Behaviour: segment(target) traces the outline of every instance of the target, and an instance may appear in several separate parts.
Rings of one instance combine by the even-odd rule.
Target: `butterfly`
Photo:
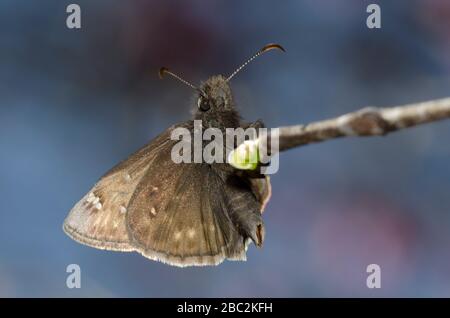
[[[171,126],[150,142],[106,173],[72,209],[63,224],[63,231],[77,242],[99,249],[126,252],[135,251],[150,259],[179,267],[190,266],[217,265],[225,260],[246,260],[246,251],[252,241],[258,248],[263,245],[265,230],[261,214],[272,193],[269,176],[239,170],[226,163],[175,163],[171,158],[171,151],[177,141],[171,139],[171,133],[179,127],[194,132],[194,120],[201,120],[204,126],[217,128],[224,132],[228,128],[264,127],[263,122],[246,123],[242,121],[236,109],[229,81],[246,65],[261,54],[273,49],[284,50],[279,44],[268,44],[250,58],[229,76],[212,76],[198,87],[194,86],[166,68],[160,68],[159,76],[170,75],[194,89],[197,101],[193,119]]]

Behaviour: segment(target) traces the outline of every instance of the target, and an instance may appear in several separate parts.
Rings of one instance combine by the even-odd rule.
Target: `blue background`
[[[269,127],[303,123],[332,117],[367,106],[390,106],[450,96],[450,1],[376,1],[382,9],[382,29],[370,31],[366,26],[366,7],[371,1],[124,1],[114,0],[76,1],[82,8],[82,30],[70,30],[65,26],[67,1],[1,0],[0,7],[0,296],[170,297],[269,296],[279,297],[344,296],[450,296],[450,148],[449,144],[450,120],[406,130],[386,137],[342,139],[295,149],[282,154],[279,172],[273,176],[273,196],[264,215],[267,233],[264,249],[249,248],[248,262],[226,262],[217,267],[179,269],[148,260],[137,254],[100,251],[75,243],[62,232],[61,225],[69,210],[90,188],[103,173],[173,123],[187,119],[192,105],[192,90],[171,79],[160,81],[157,76],[158,67],[167,66],[196,84],[214,74],[229,74],[250,55],[268,42],[279,42],[288,50],[285,54],[271,52],[255,61],[233,79],[232,86],[239,109],[247,120],[263,119]],[[72,263],[80,264],[82,272],[82,289],[67,289],[66,284],[66,266]],[[366,265],[378,263],[382,270],[382,289],[366,288]]]

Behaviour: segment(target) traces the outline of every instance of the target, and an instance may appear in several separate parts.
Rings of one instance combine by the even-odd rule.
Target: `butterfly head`
[[[202,125],[205,127],[212,127],[222,129],[231,128],[235,128],[239,126],[239,116],[235,108],[231,89],[226,77],[219,75],[210,77],[207,81],[203,82],[197,90],[195,106],[193,111],[195,119],[202,120]]]
[[[201,113],[220,111],[234,110],[234,106],[232,94],[230,86],[227,80],[224,76],[219,75],[210,77],[206,82],[204,82],[198,90],[197,108],[196,112]]]
[[[194,89],[198,92],[197,103],[195,111],[195,118],[200,119],[207,119],[205,120],[211,124],[207,126],[215,126],[216,120],[212,117],[217,117],[222,113],[235,113],[233,99],[229,83],[231,79],[243,69],[249,63],[260,55],[270,50],[275,49],[285,51],[283,47],[277,44],[268,44],[261,49],[235,70],[232,74],[227,77],[220,75],[211,77],[199,87],[195,86],[164,67],[160,69],[159,74],[161,78],[167,74],[172,76],[188,86]]]

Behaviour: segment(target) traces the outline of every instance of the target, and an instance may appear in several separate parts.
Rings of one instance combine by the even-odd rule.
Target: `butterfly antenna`
[[[160,79],[163,79],[166,74],[170,75],[186,85],[194,89],[195,90],[200,91],[200,89],[195,86],[172,72],[167,68],[166,67],[162,67],[159,71],[159,75]]]
[[[230,80],[248,64],[256,58],[262,54],[273,49],[277,49],[282,51],[285,52],[285,50],[281,45],[273,43],[271,43],[266,45],[251,57],[244,63],[231,74],[227,79],[228,82]]]

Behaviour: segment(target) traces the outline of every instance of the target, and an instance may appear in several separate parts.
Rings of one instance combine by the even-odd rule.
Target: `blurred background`
[[[337,296],[450,297],[450,120],[401,131],[386,137],[342,139],[295,149],[281,155],[279,172],[272,177],[273,196],[264,214],[267,234],[264,249],[249,248],[247,262],[225,262],[217,267],[179,269],[148,260],[135,253],[119,253],[96,250],[76,243],[65,235],[60,226],[69,211],[103,173],[172,124],[189,118],[193,91],[172,79],[158,80],[157,70],[164,65],[196,84],[214,74],[228,74],[266,43],[277,42],[286,47],[287,53],[271,52],[255,61],[231,81],[239,109],[246,120],[263,119],[268,127],[302,123],[329,118],[367,106],[392,106],[450,96],[450,2],[445,0],[417,1],[310,1],[161,1],[80,0],[82,29],[66,28],[66,1],[2,0],[0,10],[0,297],[261,297],[326,297]],[[375,2],[381,6],[382,29],[366,28],[366,5]],[[81,265],[81,289],[66,288],[66,266],[72,263]],[[373,263],[381,265],[381,289],[366,288],[366,266]]]

